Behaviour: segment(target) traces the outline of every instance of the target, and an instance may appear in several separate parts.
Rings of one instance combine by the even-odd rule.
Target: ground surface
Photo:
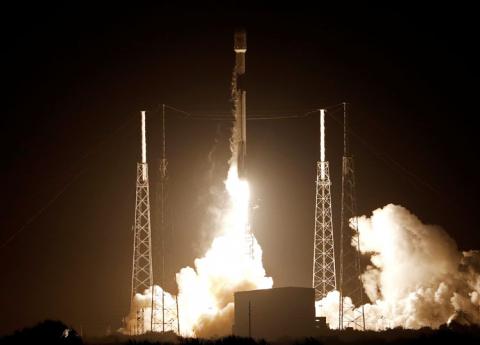
[[[129,337],[118,334],[113,334],[107,337],[82,339],[75,331],[59,321],[52,321],[48,320],[31,327],[18,331],[13,334],[0,338],[0,345],[19,344],[82,344],[93,345],[124,344],[169,344],[192,345],[225,345],[229,344],[248,345],[264,345],[268,344],[277,345],[303,345],[326,344],[330,345],[343,344],[369,344],[374,345],[387,344],[391,345],[412,344],[480,344],[480,328],[455,325],[442,327],[438,330],[425,329],[415,330],[396,329],[380,332],[331,331],[314,337],[299,339],[292,339],[286,338],[273,341],[267,341],[260,339],[243,338],[230,336],[216,339],[206,339],[180,338],[171,333],[161,334],[151,334],[135,337]]]

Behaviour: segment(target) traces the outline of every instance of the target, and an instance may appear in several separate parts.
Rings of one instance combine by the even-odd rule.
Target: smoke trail
[[[371,302],[364,305],[367,329],[375,330],[398,327],[417,329],[423,327],[436,328],[453,320],[465,324],[480,324],[480,251],[459,252],[456,244],[443,229],[437,226],[423,224],[418,218],[403,207],[390,204],[380,209],[375,210],[370,218],[363,216],[358,219],[360,246],[363,254],[370,255],[371,263],[361,275],[364,288]],[[332,328],[338,328],[338,292],[332,292],[318,304],[323,306],[321,314],[325,315]]]

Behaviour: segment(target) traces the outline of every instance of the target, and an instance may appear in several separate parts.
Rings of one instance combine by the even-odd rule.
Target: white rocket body
[[[234,38],[235,63],[233,92],[235,105],[235,116],[239,126],[238,145],[238,152],[237,163],[238,173],[240,177],[244,177],[246,173],[246,114],[246,94],[244,82],[245,68],[245,57],[247,48],[246,43],[246,32],[242,30],[243,31],[236,31]]]

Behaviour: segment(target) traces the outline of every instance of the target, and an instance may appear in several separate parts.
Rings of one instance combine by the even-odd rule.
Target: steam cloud
[[[371,263],[361,275],[363,286],[370,302],[360,307],[364,309],[367,329],[378,330],[397,327],[409,328],[438,327],[453,320],[465,324],[480,324],[480,251],[459,252],[455,243],[441,227],[424,224],[404,207],[391,204],[374,211],[371,217],[362,216],[358,220],[360,246],[362,254],[369,256]],[[230,142],[232,155],[225,185],[228,195],[227,206],[217,212],[217,231],[220,235],[215,238],[204,256],[194,261],[194,267],[184,267],[176,275],[179,293],[178,300],[180,328],[182,336],[212,337],[230,334],[233,321],[233,295],[235,291],[272,288],[273,278],[267,277],[262,262],[262,249],[253,237],[253,259],[246,245],[246,237],[249,226],[249,201],[250,195],[248,182],[239,178],[237,167],[240,120],[236,118]],[[165,304],[165,330],[175,329],[176,323],[177,299],[157,285],[135,296],[123,332],[131,334],[138,333],[137,312],[142,309],[143,322],[140,332],[151,331],[152,289],[154,296],[154,331],[162,331],[162,300]],[[326,316],[330,328],[338,328],[339,291],[332,291],[322,300],[316,303],[317,316]],[[352,311],[344,317],[353,318]],[[349,297],[345,297],[347,304],[351,304]]]
[[[480,251],[459,252],[456,244],[441,227],[424,224],[404,207],[391,204],[379,209],[375,210],[370,218],[363,216],[358,219],[361,254],[369,255],[371,263],[361,276],[365,291],[371,302],[363,306],[365,314],[366,328],[376,330],[398,327],[417,329],[423,327],[437,328],[454,320],[463,324],[480,324]],[[339,292],[333,291],[317,304],[317,314],[324,315],[332,328],[338,328],[338,314]]]

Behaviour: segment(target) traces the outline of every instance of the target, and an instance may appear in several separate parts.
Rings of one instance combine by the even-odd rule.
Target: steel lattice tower
[[[356,204],[354,160],[349,151],[348,140],[348,125],[347,118],[346,103],[343,103],[344,115],[344,153],[342,161],[342,189],[341,212],[340,266],[339,288],[340,292],[339,315],[339,329],[352,328],[365,330],[365,320],[363,306],[363,288],[360,276],[361,272],[360,263],[360,245],[358,239],[358,224]],[[350,297],[352,303],[345,301],[344,297]],[[355,310],[355,306],[360,307]]]
[[[325,297],[329,291],[336,290],[335,257],[332,219],[331,184],[329,170],[329,165],[325,158],[325,137],[324,112],[323,108],[320,112],[320,159],[317,163],[316,192],[315,211],[314,248],[313,267],[313,287],[315,290],[315,300],[317,301]]]
[[[151,237],[150,207],[149,196],[148,166],[146,160],[146,145],[145,122],[145,111],[141,111],[142,142],[142,162],[137,164],[136,197],[133,254],[132,281],[131,292],[131,307],[133,307],[133,300],[136,293],[142,293],[147,289],[151,288],[153,283],[152,262]],[[140,334],[145,332],[144,325],[144,308],[136,310],[136,325],[134,333]]]
[[[162,106],[162,158],[160,162],[159,173],[160,171],[160,181],[157,194],[157,198],[160,208],[160,222],[161,244],[162,257],[161,266],[161,279],[160,284],[162,288],[161,303],[160,309],[152,295],[152,306],[151,329],[158,332],[173,331],[179,334],[178,304],[173,308],[165,304],[165,240],[167,225],[167,182],[168,178],[167,171],[167,167],[168,163],[166,158],[165,103]]]

